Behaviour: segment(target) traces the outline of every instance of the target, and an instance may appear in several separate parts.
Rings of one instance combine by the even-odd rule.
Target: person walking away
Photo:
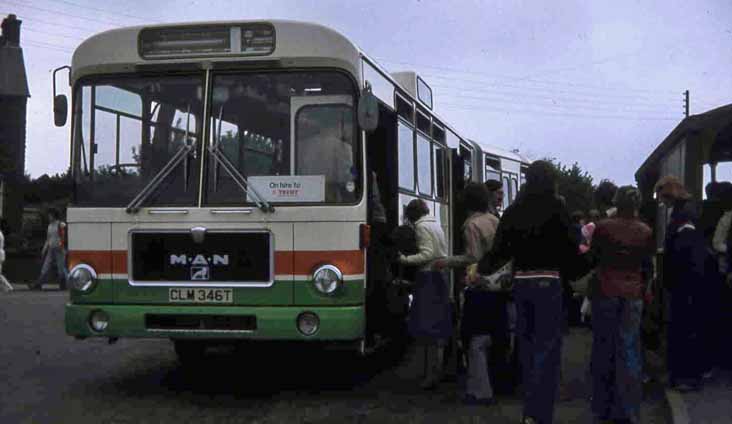
[[[691,197],[679,179],[673,176],[665,176],[658,181],[655,188],[659,200],[672,210],[666,233],[663,266],[664,284],[668,292],[669,300],[669,322],[667,346],[667,363],[670,386],[681,391],[698,390],[701,386],[701,377],[706,367],[699,354],[699,348],[705,348],[703,341],[703,297],[699,294],[705,288],[705,260],[707,256],[702,233],[696,229],[695,223],[696,213]]]
[[[66,268],[65,259],[66,252],[64,243],[66,224],[60,220],[60,214],[57,209],[53,208],[48,211],[49,224],[47,228],[47,237],[44,245],[42,249],[42,256],[43,260],[42,264],[41,273],[37,283],[32,289],[41,290],[43,285],[47,282],[50,272],[54,266],[57,273],[57,277],[60,281],[60,288],[64,290],[68,272]]]
[[[505,210],[498,227],[494,247],[495,253],[511,260],[515,271],[514,294],[518,315],[517,325],[518,347],[523,378],[524,405],[522,424],[536,423],[549,424],[553,422],[554,404],[558,388],[561,354],[562,288],[560,277],[566,270],[570,270],[577,255],[577,248],[573,239],[569,214],[556,194],[557,172],[553,165],[546,161],[535,161],[526,170],[526,184],[520,197]],[[574,277],[565,274],[565,279]]]
[[[650,261],[655,247],[651,229],[636,216],[641,203],[640,191],[631,186],[623,186],[617,190],[615,204],[617,208],[617,216],[599,222],[595,230],[590,254],[596,259],[599,287],[592,299],[593,320],[592,369],[593,389],[592,410],[596,418],[602,421],[639,423],[642,398],[642,359],[640,331],[644,294],[653,275],[645,265]]]
[[[464,303],[462,308],[461,337],[467,347],[468,361],[466,392],[463,402],[472,405],[490,405],[494,403],[493,389],[488,370],[488,354],[495,339],[491,337],[497,322],[488,315],[498,306],[505,309],[505,304],[495,302],[497,294],[475,289],[467,286],[464,292]],[[494,202],[485,185],[478,183],[469,183],[464,190],[464,206],[470,212],[462,228],[465,251],[463,255],[449,257],[435,261],[434,267],[439,270],[445,267],[462,268],[480,262],[491,249],[499,219],[488,211]]]
[[[4,235],[2,229],[0,229],[0,291],[8,292],[12,292],[14,289],[12,285],[7,280],[3,273],[3,264],[6,258],[5,254],[4,245]]]
[[[404,212],[409,222],[413,224],[415,229],[418,252],[409,256],[399,255],[398,262],[403,265],[419,266],[416,276],[414,295],[408,321],[409,332],[425,350],[426,375],[421,385],[422,389],[433,389],[441,381],[445,345],[453,334],[452,313],[448,282],[443,272],[432,270],[435,260],[446,257],[447,253],[447,245],[442,228],[430,214],[427,204],[422,199],[415,199],[408,204]]]

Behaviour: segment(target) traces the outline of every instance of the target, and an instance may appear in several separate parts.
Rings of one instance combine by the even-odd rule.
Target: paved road
[[[61,291],[0,293],[0,423],[177,423],[373,422],[386,423],[436,422],[475,422],[516,423],[519,417],[520,401],[514,398],[499,398],[499,406],[491,408],[465,407],[459,404],[458,382],[444,383],[437,392],[427,393],[418,390],[420,364],[411,352],[403,360],[361,371],[355,362],[342,360],[343,356],[325,353],[309,354],[296,349],[240,355],[229,352],[214,352],[201,370],[193,371],[178,365],[170,343],[164,340],[122,340],[112,346],[101,340],[75,341],[63,333],[63,305],[67,298]],[[558,404],[556,423],[590,423],[587,398],[588,389],[584,371],[589,350],[589,334],[577,329],[565,343],[565,376],[576,399]],[[659,390],[651,390],[643,409],[644,423],[665,423],[665,407]]]

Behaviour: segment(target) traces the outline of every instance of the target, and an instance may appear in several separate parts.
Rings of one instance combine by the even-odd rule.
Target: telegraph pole
[[[684,93],[684,101],[685,113],[685,117],[689,118],[689,90],[686,90]]]

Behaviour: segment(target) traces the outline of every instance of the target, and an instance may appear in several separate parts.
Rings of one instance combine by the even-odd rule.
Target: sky
[[[732,0],[615,0],[611,2],[576,0],[485,0],[406,0],[338,1],[218,0],[101,2],[88,0],[0,0],[0,14],[14,13],[22,20],[21,39],[31,95],[28,104],[26,169],[33,177],[62,172],[69,166],[69,127],[53,127],[52,102],[52,69],[71,64],[72,51],[87,37],[110,28],[135,25],[208,20],[256,19],[290,19],[320,23],[341,32],[390,72],[414,70],[432,87],[436,112],[463,136],[509,150],[516,149],[531,159],[555,158],[565,164],[577,163],[597,181],[608,178],[619,184],[632,184],[639,165],[684,117],[684,90],[690,91],[690,114],[698,114],[732,101]]]

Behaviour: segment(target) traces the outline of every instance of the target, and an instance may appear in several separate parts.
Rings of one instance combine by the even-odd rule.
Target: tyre
[[[206,347],[205,343],[201,341],[187,340],[174,340],[174,349],[179,362],[184,365],[196,364],[202,360],[204,356]]]

